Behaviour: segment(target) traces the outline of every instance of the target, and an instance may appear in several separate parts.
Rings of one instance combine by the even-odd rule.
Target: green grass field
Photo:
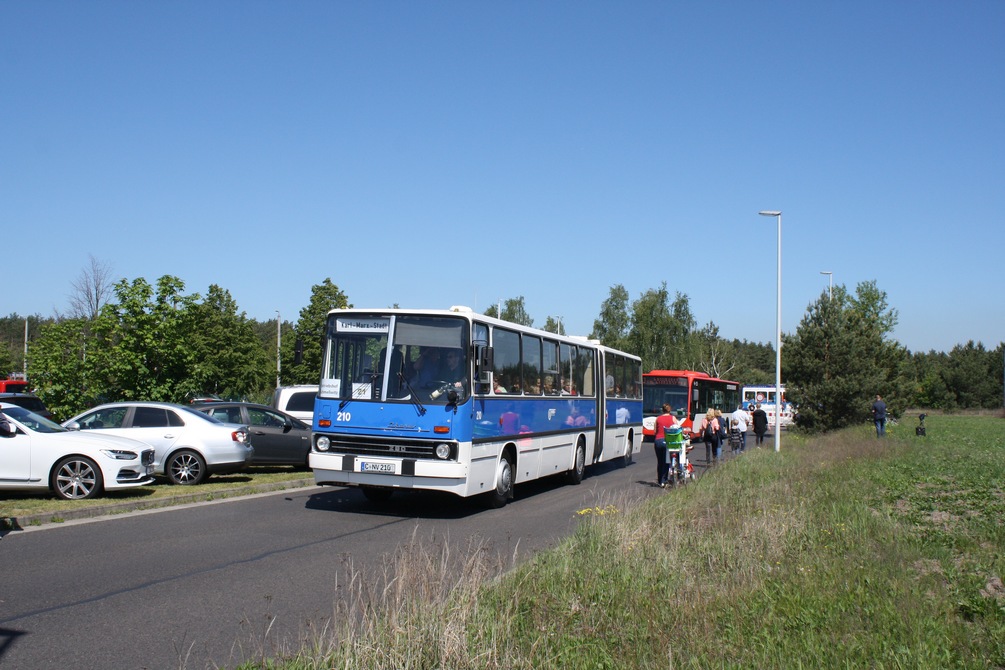
[[[467,557],[444,556],[445,550],[410,545],[388,562],[375,590],[371,576],[349,568],[342,589],[349,596],[343,610],[303,648],[280,660],[265,659],[245,667],[374,669],[709,668],[1005,668],[1005,459],[1005,420],[999,417],[930,416],[926,438],[914,436],[915,420],[891,427],[888,438],[877,441],[869,426],[816,438],[788,437],[780,454],[762,448],[728,462],[683,489],[631,506],[615,500],[582,514],[586,518],[574,536],[555,549],[504,572],[475,546]]]

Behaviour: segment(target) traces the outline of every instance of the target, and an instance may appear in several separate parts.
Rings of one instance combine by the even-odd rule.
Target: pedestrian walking
[[[741,453],[745,452],[746,433],[748,429],[747,423],[748,419],[747,413],[743,408],[741,403],[732,414],[731,420],[732,431],[738,434],[739,452]]]
[[[768,422],[766,412],[761,408],[761,404],[757,403],[754,411],[752,414],[752,421],[756,440],[755,443],[758,448],[764,441],[764,437],[767,430]]]
[[[723,451],[729,439],[729,434],[728,417],[723,415],[720,409],[715,409],[715,415],[718,426],[717,437],[718,435],[718,447],[717,452],[715,455],[716,459],[723,455]]]
[[[657,417],[655,425],[654,446],[655,452],[657,459],[657,479],[659,487],[666,487],[669,476],[669,465],[668,452],[666,440],[666,430],[677,426],[677,420],[672,411],[672,407],[668,404],[664,404],[662,408],[663,413]]]
[[[885,436],[885,427],[887,419],[887,407],[881,396],[878,393],[875,400],[872,405],[872,413],[878,439]]]
[[[705,444],[706,450],[706,464],[710,465],[718,461],[719,449],[719,424],[716,418],[714,409],[709,408],[704,416],[697,432]]]

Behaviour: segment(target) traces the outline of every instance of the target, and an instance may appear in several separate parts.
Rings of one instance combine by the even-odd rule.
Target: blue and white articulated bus
[[[317,484],[361,487],[370,500],[386,500],[395,489],[420,489],[450,492],[462,497],[484,494],[491,505],[500,507],[513,497],[515,484],[563,473],[570,483],[579,484],[588,465],[618,458],[628,464],[642,446],[641,359],[583,338],[561,336],[475,313],[467,307],[446,310],[332,310],[328,317],[319,391],[315,403],[310,463]]]

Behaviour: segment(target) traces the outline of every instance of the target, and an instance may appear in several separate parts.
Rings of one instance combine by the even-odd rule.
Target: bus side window
[[[521,390],[520,383],[520,341],[519,334],[515,332],[498,328],[493,328],[493,376],[496,386],[495,393],[519,394]]]
[[[522,351],[523,377],[523,389],[525,395],[540,395],[542,381],[541,362],[541,339],[534,336],[524,335]]]
[[[561,390],[559,367],[559,358],[558,343],[553,341],[544,340],[543,344],[542,357],[543,376],[542,379],[542,392],[546,395],[558,395]]]

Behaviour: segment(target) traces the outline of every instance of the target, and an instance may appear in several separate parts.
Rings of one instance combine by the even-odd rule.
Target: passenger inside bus
[[[417,389],[422,389],[429,388],[439,379],[440,365],[440,352],[437,347],[421,347],[419,356],[411,367],[411,375],[410,383]]]

